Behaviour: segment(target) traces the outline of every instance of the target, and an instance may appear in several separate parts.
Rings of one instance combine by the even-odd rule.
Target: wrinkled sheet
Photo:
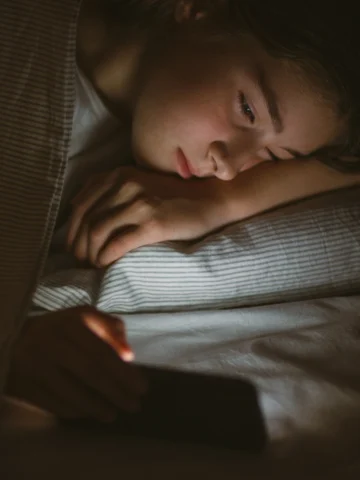
[[[0,425],[0,477],[15,480],[27,477],[45,480],[50,470],[53,480],[86,478],[90,480],[101,478],[115,478],[120,475],[136,480],[147,478],[180,480],[205,478],[209,480],[245,478],[249,480],[274,478],[280,480],[313,478],[331,480],[360,479],[360,313],[360,295],[229,310],[163,314],[122,314],[139,363],[172,366],[176,368],[244,376],[256,385],[270,440],[268,450],[261,456],[247,456],[234,452],[137,439],[124,439],[117,435],[83,432],[64,432],[50,420],[18,408],[3,409]]]
[[[315,464],[319,471],[355,468],[360,444],[360,296],[353,296],[221,311],[204,311],[187,313],[124,315],[130,339],[140,363],[164,364],[178,368],[244,376],[256,385],[270,438],[269,450],[272,456],[302,467]]]

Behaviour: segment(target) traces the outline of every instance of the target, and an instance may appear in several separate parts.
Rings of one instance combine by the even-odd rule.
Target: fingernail
[[[131,349],[123,349],[120,353],[120,355],[121,359],[125,362],[132,362],[135,358],[135,356]]]

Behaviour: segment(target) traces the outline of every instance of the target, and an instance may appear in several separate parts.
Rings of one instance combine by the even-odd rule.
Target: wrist
[[[274,168],[274,164],[269,162],[265,162],[240,174],[231,181],[223,181],[216,178],[205,180],[206,183],[205,188],[210,198],[211,208],[211,212],[217,216],[217,227],[243,220],[270,209],[282,203],[287,200],[286,188],[281,184],[284,179],[289,176],[288,172],[282,170],[282,179],[279,183],[279,175],[278,168]]]
[[[223,181],[216,179],[205,180],[207,193],[210,197],[212,215],[216,215],[217,227],[245,219],[274,208],[318,194],[360,184],[360,175],[350,174],[343,174],[330,169],[315,159],[303,160],[293,160],[276,164],[269,162],[264,162],[240,174],[234,179],[230,181]]]
[[[210,231],[242,219],[245,215],[245,211],[242,204],[239,191],[234,190],[237,185],[232,181],[228,182],[213,178],[202,180],[200,185],[201,199],[204,206],[204,214],[206,223]]]

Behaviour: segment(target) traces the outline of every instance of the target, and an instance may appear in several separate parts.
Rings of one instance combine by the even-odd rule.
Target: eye
[[[243,115],[247,117],[247,118],[250,122],[252,125],[255,121],[255,116],[250,106],[249,105],[245,96],[242,92],[239,92],[238,97],[239,102],[241,111]]]

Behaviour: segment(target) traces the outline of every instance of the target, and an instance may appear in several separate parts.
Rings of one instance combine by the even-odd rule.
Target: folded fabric
[[[138,312],[191,310],[202,308],[225,308],[355,293],[360,291],[360,221],[359,188],[354,188],[305,200],[247,220],[231,226],[196,243],[165,243],[144,247],[130,253],[108,268],[103,270],[74,268],[74,261],[68,254],[50,257],[46,274],[39,285],[33,299],[34,308],[38,310],[55,310],[78,305],[91,304],[106,312]]]
[[[67,160],[67,152],[71,133],[75,92],[73,73],[76,55],[76,37],[77,21],[81,0],[0,0],[0,206],[0,253],[1,257],[0,288],[0,395],[4,385],[13,343],[26,317],[32,296],[44,265],[50,243],[60,201]]]

